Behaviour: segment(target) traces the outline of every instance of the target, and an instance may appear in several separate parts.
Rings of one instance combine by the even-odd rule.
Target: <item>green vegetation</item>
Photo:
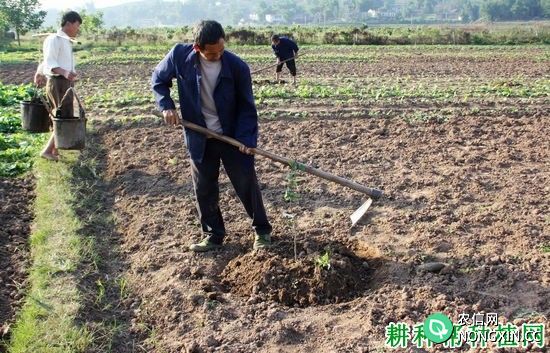
[[[22,174],[30,170],[33,164],[34,159],[46,138],[45,134],[31,134],[21,130],[21,126],[19,102],[30,99],[33,94],[32,87],[24,85],[20,86],[8,85],[4,85],[0,83],[0,177],[15,176]]]
[[[28,99],[34,94],[32,87],[33,86],[27,85],[18,86],[14,85],[5,85],[0,82],[0,106],[5,107],[14,105],[23,100]]]
[[[324,254],[320,256],[315,259],[315,265],[325,270],[330,270],[331,265],[330,260],[330,251],[328,250],[326,250]]]
[[[486,97],[490,96],[505,97],[515,97],[528,98],[545,97],[550,94],[550,80],[542,79],[516,83],[512,80],[504,82],[500,80],[492,82],[487,82],[472,86],[456,86],[447,82],[405,82],[399,81],[379,83],[374,80],[362,80],[346,84],[338,83],[317,83],[303,79],[296,87],[287,85],[269,86],[260,86],[255,89],[255,94],[259,104],[267,99],[280,98],[287,99],[298,98],[302,99],[323,98],[329,98],[338,100],[357,99],[369,99],[378,100],[388,98],[396,99],[403,98],[416,98],[447,99],[461,97]]]
[[[85,10],[80,10],[79,13],[82,19],[82,23],[80,29],[81,33],[90,34],[95,34],[100,32],[103,28],[104,21],[103,18],[103,14],[101,11],[94,13],[89,13]]]
[[[300,198],[298,191],[298,183],[297,176],[299,172],[304,170],[304,165],[296,161],[294,161],[289,165],[291,169],[286,178],[287,184],[283,198],[286,202],[291,203],[297,202]],[[298,232],[296,228],[296,221],[295,216],[296,215],[284,212],[283,217],[286,221],[292,230],[293,238],[293,243],[294,259],[296,262],[298,258],[297,245],[297,240]]]
[[[46,15],[46,11],[38,10],[40,5],[39,0],[0,0],[0,31],[3,36],[3,22],[9,27],[14,29],[19,46],[20,44],[20,35],[27,33],[28,31],[38,29],[41,25]]]
[[[81,219],[82,226],[78,233],[82,235],[86,241],[79,272],[79,289],[82,294],[81,306],[86,309],[81,311],[78,319],[86,327],[93,337],[87,351],[92,352],[112,352],[120,337],[127,338],[129,322],[120,315],[124,307],[122,301],[131,296],[130,285],[122,273],[117,271],[120,265],[118,260],[122,258],[118,246],[113,245],[116,226],[112,209],[104,207],[106,195],[102,188],[104,184],[102,164],[100,156],[105,153],[101,145],[90,143],[80,154],[78,159],[72,166],[71,192],[74,196],[71,206],[77,214],[84,215]],[[92,232],[95,229],[105,229],[101,234]],[[88,135],[94,135],[95,123]]]
[[[157,25],[167,28],[195,23],[200,19],[209,18],[217,19],[225,25],[249,24],[262,25],[290,24],[313,25],[329,25],[357,23],[363,24],[406,23],[466,23],[482,20],[536,20],[550,17],[550,5],[547,0],[396,0],[282,0],[278,1],[230,0],[215,2],[204,0],[188,0],[184,2],[170,1],[136,1],[106,8],[101,11],[102,19],[107,27],[149,27]]]
[[[17,131],[20,129],[21,123],[20,117],[18,115],[11,107],[0,107],[0,133],[12,133]],[[7,137],[6,135],[2,135],[3,138]]]
[[[372,134],[372,146],[395,132],[381,124],[387,119],[403,119],[410,124],[429,124],[435,126],[401,126],[412,129],[411,139],[423,138],[419,133],[426,127],[460,139],[460,125],[448,124],[441,126],[434,124],[456,118],[484,119],[488,116],[523,117],[517,123],[528,123],[530,116],[540,120],[543,105],[550,95],[550,80],[544,74],[544,62],[550,62],[549,48],[545,45],[507,46],[433,45],[439,42],[467,43],[461,29],[416,27],[404,28],[361,28],[353,34],[353,28],[327,28],[306,39],[315,29],[297,27],[296,36],[315,42],[359,43],[363,40],[396,43],[430,43],[416,46],[337,46],[325,44],[300,46],[308,53],[299,59],[299,85],[275,84],[264,78],[273,76],[273,69],[254,76],[254,89],[261,117],[280,120],[269,123],[272,128],[301,119],[320,125],[311,136],[297,128],[293,137],[276,131],[267,143],[284,153],[311,147],[304,160],[313,165],[326,166],[328,156],[320,149],[334,151],[329,165],[338,175],[353,176],[350,166],[370,165],[382,171],[391,160],[377,160],[369,146],[357,146],[358,136]],[[109,193],[112,189],[102,175],[105,160],[117,156],[106,150],[94,150],[103,146],[93,141],[80,155],[62,151],[64,159],[57,164],[38,160],[33,169],[38,181],[35,224],[32,239],[32,262],[25,306],[19,314],[10,345],[11,352],[108,352],[124,343],[138,324],[131,320],[146,320],[148,314],[131,318],[119,314],[129,309],[133,277],[125,271],[124,258],[117,248],[117,226]],[[162,119],[152,117],[153,99],[150,91],[149,74],[155,63],[163,57],[175,41],[188,35],[175,29],[153,32],[157,37],[147,45],[149,33],[128,29],[119,31],[128,35],[108,38],[106,32],[89,30],[77,47],[77,58],[83,77],[78,84],[94,125],[148,128],[141,121],[155,119],[160,125]],[[30,169],[37,151],[45,136],[32,135],[21,131],[18,102],[30,96],[29,86],[0,85],[0,149],[1,175],[18,175]],[[297,240],[304,228],[297,228],[300,197],[298,192],[300,163],[291,163],[285,190],[277,190],[287,203],[274,205],[274,210],[281,210],[286,234],[293,237],[294,259],[298,260]],[[255,69],[273,61],[271,50],[263,41],[275,29],[263,28],[252,37],[231,28],[228,49],[240,55]],[[540,44],[548,28],[529,26],[524,38],[501,36],[507,29],[491,28],[487,33],[473,29],[469,41],[478,43],[535,41]],[[22,42],[22,51],[11,48],[0,56],[3,64],[37,61],[40,55],[40,41]],[[334,270],[335,254],[326,249],[307,260],[319,271]],[[358,152],[352,161],[339,158],[339,149],[356,148]],[[150,339],[140,342],[153,347],[162,339],[153,328]],[[532,70],[505,71],[513,63]],[[219,302],[207,300],[206,309],[215,309]],[[171,165],[181,164],[175,156],[165,162]],[[537,245],[536,251],[547,253],[550,247]],[[397,142],[395,148],[411,143],[406,138]],[[262,46],[242,45],[238,42],[261,42]],[[346,126],[340,137],[334,129],[339,126]],[[134,143],[149,143],[153,140],[137,138]],[[475,272],[478,268],[464,268],[461,272]],[[330,223],[326,218],[319,226]]]
[[[25,303],[20,313],[10,341],[9,351],[13,353],[34,352],[54,353],[75,352],[84,352],[92,340],[91,334],[87,329],[76,325],[75,320],[81,307],[82,297],[78,287],[76,278],[79,265],[83,260],[83,254],[87,253],[86,242],[83,235],[78,234],[83,225],[70,205],[75,202],[75,196],[71,191],[70,181],[72,176],[71,169],[77,158],[76,153],[66,154],[67,162],[52,163],[44,160],[37,161],[34,170],[37,177],[36,186],[35,217],[31,239],[32,266],[29,275],[29,286]]]
[[[302,26],[298,25],[273,27],[226,28],[227,41],[233,45],[269,45],[271,34],[276,33],[287,35],[293,38],[301,45],[309,44],[314,45],[330,44],[349,45],[406,45],[411,44],[415,45],[424,44],[432,45],[441,44],[479,45],[518,44],[550,44],[550,25],[546,22],[528,24],[439,26],[412,25],[397,27],[386,27],[348,26],[330,27]],[[177,42],[192,42],[192,28],[185,26],[180,28],[158,29],[135,29],[131,28],[106,30],[101,34],[81,37],[83,42],[88,41],[105,45],[115,45],[123,48],[132,44],[142,44],[170,45]]]
[[[127,90],[116,92],[110,87],[106,90],[99,90],[92,95],[85,98],[85,105],[94,104],[98,107],[122,107],[130,105],[145,104],[154,105],[154,99],[150,93],[146,91],[133,91]]]
[[[102,208],[101,200],[103,196],[96,188],[102,181],[97,157],[98,151],[90,145],[84,152],[63,151],[63,161],[55,163],[39,159],[33,168],[33,172],[36,177],[36,200],[34,208],[35,217],[31,239],[32,266],[29,271],[29,287],[26,294],[26,301],[18,316],[8,347],[9,352],[20,353],[43,352],[47,353],[110,352],[119,335],[124,335],[128,323],[120,319],[117,310],[121,301],[130,296],[129,284],[122,274],[111,277],[105,274],[109,272],[105,267],[113,265],[114,261],[118,255],[109,238],[89,233],[90,225],[114,230],[114,220],[110,211]],[[94,322],[87,314],[93,309],[101,313],[101,321]]]
[[[298,200],[300,196],[298,192],[298,185],[297,176],[300,170],[304,170],[302,164],[295,161],[290,165],[291,169],[287,176],[287,186],[283,198],[287,202],[294,202]]]
[[[412,25],[375,27],[353,26],[326,27],[293,25],[295,26],[226,28],[226,37],[229,48],[239,46],[246,61],[255,62],[263,57],[256,46],[269,51],[270,37],[274,32],[290,36],[297,41],[302,49],[312,46],[315,50],[321,45],[431,45],[504,45],[535,44],[550,44],[550,22],[465,25],[444,26]],[[74,46],[78,64],[149,62],[158,62],[175,43],[192,43],[192,28],[185,26],[177,28],[119,29],[115,28],[99,31],[89,30],[78,37],[81,44]],[[23,37],[20,46],[6,46],[0,53],[0,63],[16,62],[20,60],[38,62],[41,56],[41,45],[43,38]],[[341,51],[332,53],[330,60],[347,60],[349,51],[359,51],[353,47],[340,47]],[[248,49],[242,45],[252,45]]]

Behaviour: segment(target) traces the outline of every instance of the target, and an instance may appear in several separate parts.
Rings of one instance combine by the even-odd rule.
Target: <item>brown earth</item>
[[[266,208],[274,226],[275,247],[270,251],[253,252],[250,223],[225,174],[221,178],[221,206],[228,232],[224,250],[200,255],[187,251],[187,246],[201,238],[181,130],[168,128],[150,114],[152,107],[130,106],[124,113],[109,112],[91,105],[89,116],[96,118],[88,149],[83,158],[97,160],[102,187],[90,189],[98,198],[106,218],[114,219],[111,227],[90,225],[89,233],[111,243],[116,252],[105,252],[106,259],[121,265],[105,267],[102,278],[126,278],[132,295],[107,313],[96,308],[83,313],[82,319],[98,321],[120,317],[125,334],[115,341],[113,352],[134,352],[133,336],[145,352],[384,352],[385,326],[391,322],[419,323],[436,310],[446,313],[456,322],[461,313],[496,312],[502,322],[548,322],[549,308],[550,181],[549,98],[509,98],[487,97],[466,102],[429,100],[335,103],[324,99],[284,101],[259,106],[262,114],[274,113],[260,122],[260,147],[384,191],[359,225],[350,230],[349,215],[366,200],[359,193],[308,175],[297,176],[299,199],[289,204],[283,200],[289,169],[258,157],[257,168]],[[326,80],[375,76],[386,79],[402,75],[439,83],[474,84],[480,80],[550,77],[547,62],[524,57],[435,58],[419,55],[369,63],[310,63],[299,68],[301,75]],[[120,78],[121,87],[134,81],[145,90],[153,64],[82,67],[82,79],[93,77],[80,91],[84,96],[104,87],[104,83]],[[421,110],[436,113],[450,108],[452,113],[424,121],[405,118]],[[271,84],[271,72],[257,78],[257,84]],[[329,250],[330,266],[319,266],[319,260]],[[139,114],[146,117],[138,121],[119,120]],[[435,262],[443,268],[425,269]],[[308,116],[292,116],[305,111]]]
[[[201,237],[196,218],[187,159],[184,155],[180,132],[149,120],[122,125],[113,121],[99,124],[94,138],[106,151],[94,157],[105,163],[105,178],[114,193],[117,229],[129,267],[127,276],[142,305],[134,323],[145,322],[156,329],[158,345],[171,353],[194,347],[194,351],[261,352],[344,352],[367,351],[383,347],[384,327],[391,321],[420,322],[431,312],[444,311],[456,320],[460,313],[497,312],[503,321],[522,318],[541,319],[550,313],[548,304],[550,256],[541,249],[548,241],[549,150],[547,118],[465,117],[444,122],[410,124],[399,119],[293,120],[262,121],[261,147],[312,164],[323,169],[384,190],[385,196],[374,204],[360,226],[350,230],[348,215],[365,200],[358,193],[307,175],[299,176],[300,199],[292,205],[282,200],[287,169],[259,157],[257,165],[266,205],[274,226],[275,249],[268,252],[251,252],[252,233],[246,216],[225,175],[221,180],[221,204],[228,231],[225,250],[197,256],[185,248]],[[314,264],[327,246],[333,249],[328,271]],[[423,269],[422,264],[435,261],[445,263],[443,270],[433,273]],[[296,237],[298,261],[294,261],[293,239]]]
[[[14,321],[14,316],[17,310],[21,306],[27,278],[26,269],[28,265],[28,258],[29,254],[28,241],[32,219],[32,205],[34,198],[33,190],[34,184],[31,178],[0,178],[0,222],[0,278],[0,352],[6,352],[1,340],[9,340],[10,328]]]
[[[431,78],[442,80],[450,77],[449,83],[457,82],[457,79],[470,79],[473,84],[483,79],[518,79],[547,77],[548,73],[548,65],[545,59],[546,49],[539,47],[503,47],[486,50],[482,47],[446,47],[439,53],[428,46],[403,46],[399,55],[394,56],[391,47],[366,47],[366,53],[376,53],[373,57],[355,61],[339,60],[334,62],[322,61],[326,48],[307,48],[308,54],[297,62],[299,75],[308,78],[319,78],[324,81],[336,78],[349,78],[358,79],[378,77]],[[142,83],[147,84],[156,62],[136,62],[131,64],[77,65],[82,85],[112,83],[124,78],[132,80],[137,79]],[[32,82],[36,67],[35,63],[0,64],[0,73],[1,81],[6,84],[16,84]],[[266,83],[270,83],[274,75],[274,69],[269,69],[256,74],[253,79]],[[328,51],[337,50],[344,59],[347,54],[346,46],[336,46]],[[269,61],[267,65],[272,63],[271,51],[255,51],[256,56],[265,54]],[[267,62],[250,63],[251,71],[265,67]],[[356,49],[349,52],[352,57],[357,53]],[[235,52],[239,55],[239,47]],[[141,81],[144,77],[148,81]]]
[[[0,81],[4,84],[15,84],[32,83],[36,69],[36,64],[32,63],[22,63],[20,64],[4,64],[0,65]]]

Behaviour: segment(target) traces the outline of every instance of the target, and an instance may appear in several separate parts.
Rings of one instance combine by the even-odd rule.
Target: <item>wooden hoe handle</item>
[[[319,177],[342,185],[363,193],[375,199],[379,199],[382,195],[382,191],[377,189],[367,187],[350,180],[337,176],[290,159],[258,148],[249,148],[253,153],[259,155],[266,157],[275,161]],[[246,147],[245,145],[233,138],[219,134],[201,126],[185,120],[180,120],[183,126],[234,146],[239,148]]]

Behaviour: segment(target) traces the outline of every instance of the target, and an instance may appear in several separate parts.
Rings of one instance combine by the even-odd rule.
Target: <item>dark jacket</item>
[[[280,42],[276,45],[272,45],[272,48],[275,54],[281,61],[294,57],[294,52],[298,52],[299,49],[296,43],[290,39],[286,37],[280,37]]]
[[[256,147],[258,135],[258,118],[253,96],[250,70],[247,64],[234,54],[225,50],[221,58],[222,66],[214,92],[214,99],[217,111],[224,135],[232,137],[249,147]],[[199,54],[194,51],[192,45],[176,44],[157,66],[152,75],[152,87],[158,107],[162,111],[176,108],[174,102],[170,97],[170,90],[173,78],[177,78],[180,105],[183,119],[205,127],[206,126],[201,109],[200,90],[198,84],[200,76]],[[189,129],[185,129],[185,141],[191,157],[195,161],[200,163],[203,158],[206,140],[204,135]]]

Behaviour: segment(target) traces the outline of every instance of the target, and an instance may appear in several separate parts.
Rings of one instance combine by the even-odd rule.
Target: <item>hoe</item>
[[[366,213],[372,203],[372,199],[379,199],[382,195],[382,191],[364,186],[355,182],[329,173],[295,161],[258,148],[250,148],[253,154],[263,156],[280,163],[289,166],[296,166],[298,169],[321,178],[334,182],[365,194],[370,198],[363,204],[350,216],[353,228]],[[219,140],[239,148],[244,147],[242,143],[230,137],[218,134],[208,129],[188,121],[180,119],[181,124],[185,127],[201,133],[212,138]]]
[[[264,67],[261,68],[251,72],[251,76],[252,75],[265,70],[282,64],[287,62],[288,61],[298,58],[300,56],[306,54],[303,52],[300,53],[295,55],[295,56],[271,65]]]

